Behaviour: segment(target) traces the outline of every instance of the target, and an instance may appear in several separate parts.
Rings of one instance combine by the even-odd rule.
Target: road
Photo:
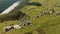
[[[20,1],[18,1],[14,3],[9,7],[0,14],[1,15],[6,14],[13,10],[13,9],[19,5]]]

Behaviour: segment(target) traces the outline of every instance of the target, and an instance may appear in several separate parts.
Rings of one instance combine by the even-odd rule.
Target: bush
[[[5,14],[0,16],[0,22],[6,21],[9,20],[18,20],[19,18],[20,17],[26,15],[21,12],[17,10],[16,10],[11,12],[7,14]]]
[[[31,2],[27,5],[31,5],[42,6],[39,2]]]
[[[27,32],[29,33],[24,33],[27,34],[34,34],[31,32]]]

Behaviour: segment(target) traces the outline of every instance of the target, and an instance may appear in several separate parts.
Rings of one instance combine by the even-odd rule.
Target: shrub
[[[34,34],[31,32],[27,32],[29,33],[24,33],[27,34]]]
[[[18,20],[19,18],[20,17],[25,15],[26,14],[23,15],[23,13],[17,10],[11,12],[7,14],[5,14],[0,16],[0,22],[2,22],[8,20]]]
[[[27,5],[31,5],[42,6],[39,2],[31,2]]]

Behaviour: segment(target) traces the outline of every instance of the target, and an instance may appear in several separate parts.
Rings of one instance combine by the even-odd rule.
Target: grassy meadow
[[[48,7],[48,10],[52,8],[57,12],[58,11],[60,11],[60,7],[56,7],[55,4],[60,2],[60,0],[48,0],[48,2],[45,1],[47,0],[30,0],[30,2],[39,2],[39,3],[43,5],[41,6],[36,6],[32,5],[28,6],[24,6],[22,9],[18,9],[23,13],[24,13],[29,16],[30,16],[29,22],[30,21],[34,24],[31,26],[26,26],[21,29],[14,29],[9,31],[3,34],[23,34],[27,32],[31,32],[31,30],[33,34],[38,34],[37,30],[36,32],[35,29],[37,29],[39,26],[42,30],[43,28],[43,31],[47,34],[60,34],[60,16],[56,16],[52,14],[41,16],[43,17],[37,18],[35,21],[34,17],[37,15],[39,15],[37,14],[46,10]],[[15,24],[22,23],[18,20],[12,20],[14,21],[9,20],[11,21],[5,21],[1,23],[0,24],[0,33],[4,32],[4,30],[3,30],[5,26],[7,26],[11,24]],[[47,5],[48,4],[50,5]]]

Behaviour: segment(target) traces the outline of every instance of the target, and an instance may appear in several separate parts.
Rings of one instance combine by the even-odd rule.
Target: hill
[[[38,2],[43,5],[42,6],[36,6],[36,5],[26,5],[23,8],[20,9],[20,8],[19,9],[17,8],[21,12],[30,17],[29,18],[24,17],[22,18],[23,22],[26,18],[28,21],[31,21],[33,24],[32,26],[24,26],[22,29],[14,29],[7,32],[3,34],[29,34],[30,33],[30,34],[60,34],[59,30],[60,31],[60,15],[55,15],[55,14],[44,14],[43,16],[39,17],[36,18],[37,15],[42,12],[47,11],[47,10],[54,9],[55,12],[59,12],[60,11],[60,7],[55,6],[55,4],[59,3],[60,1],[59,0],[58,1],[57,0],[48,0],[48,2],[45,1],[45,0],[38,0],[36,1],[36,0],[30,0],[29,2]],[[13,20],[5,21],[1,23],[0,26],[1,28],[0,29],[1,34],[4,30],[3,30],[5,26],[11,25],[10,24],[18,24],[18,23],[21,23],[21,19],[18,20],[14,20],[12,21]],[[38,28],[42,28],[40,29],[40,33],[37,30]],[[45,32],[45,33],[42,33]],[[42,30],[44,30],[42,31]],[[35,18],[36,18],[36,19]]]

